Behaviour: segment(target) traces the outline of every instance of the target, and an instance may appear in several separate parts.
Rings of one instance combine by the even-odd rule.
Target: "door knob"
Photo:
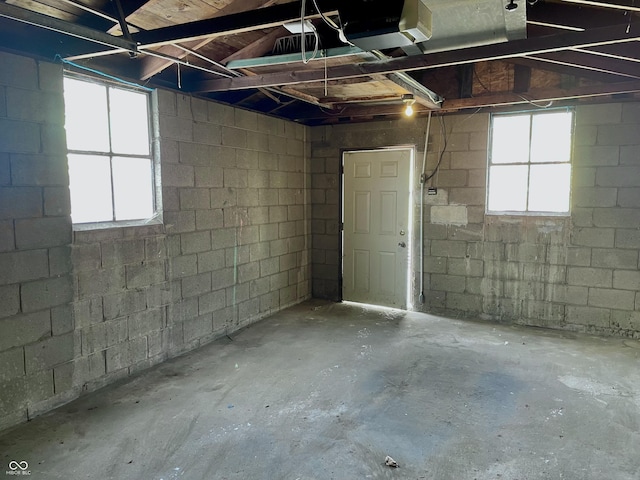
[[[403,248],[407,247],[406,246],[406,243],[404,242],[399,242],[398,245],[399,246]]]

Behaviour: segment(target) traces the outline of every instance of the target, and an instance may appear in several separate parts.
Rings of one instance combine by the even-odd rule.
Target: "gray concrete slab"
[[[436,480],[533,479],[632,480],[640,477],[640,342],[616,338],[599,338],[563,332],[446,319],[420,314],[314,301],[294,307],[192,353],[167,362],[132,379],[92,394],[0,435],[1,474],[11,462],[27,461],[33,479],[423,479]],[[383,464],[387,454],[401,465],[396,470]]]

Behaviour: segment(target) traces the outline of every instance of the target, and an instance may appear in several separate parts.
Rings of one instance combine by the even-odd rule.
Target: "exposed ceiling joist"
[[[171,26],[138,33],[134,37],[141,47],[145,49],[168,44],[180,43],[203,38],[212,38],[221,36],[241,33],[258,29],[276,27],[288,22],[299,21],[300,15],[300,9],[298,1],[239,13],[192,22],[188,24]],[[337,13],[338,0],[319,0],[321,8],[325,14],[333,14]],[[305,18],[310,19],[321,17],[314,11],[310,11]]]
[[[137,52],[136,43],[119,37],[118,37],[75,23],[69,22],[1,2],[0,3],[0,17],[4,17],[13,20],[72,36],[101,45],[113,48],[113,52]]]
[[[640,65],[634,62],[616,59],[605,59],[604,57],[590,54],[585,51],[564,51],[558,52],[547,53],[530,57],[537,60],[565,65],[598,72],[612,74],[635,79],[640,79]]]
[[[193,92],[223,91],[272,86],[291,85],[319,81],[326,78],[332,80],[368,76],[376,74],[387,74],[405,71],[422,70],[489,60],[499,60],[530,55],[536,55],[569,49],[575,47],[586,47],[628,42],[640,40],[640,26],[633,25],[629,28],[625,25],[617,25],[581,32],[570,32],[552,36],[531,38],[490,45],[486,45],[438,53],[395,58],[383,61],[346,65],[331,68],[326,72],[322,70],[316,70],[258,75],[250,77],[201,81],[189,86]]]

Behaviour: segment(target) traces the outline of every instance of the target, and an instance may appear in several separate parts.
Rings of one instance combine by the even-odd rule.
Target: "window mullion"
[[[529,143],[527,163],[527,188],[525,206],[525,211],[529,213],[530,182],[531,176],[531,156],[532,144],[533,136],[532,138],[533,122],[533,114],[529,114]]]
[[[111,192],[112,214],[112,220],[116,221],[115,194],[114,182],[113,167],[113,155],[114,155],[112,143],[112,136],[110,94],[110,87],[106,87],[107,95],[107,119],[109,146],[109,164],[110,180]]]

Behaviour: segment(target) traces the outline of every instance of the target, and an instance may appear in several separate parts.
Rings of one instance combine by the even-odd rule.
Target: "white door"
[[[409,216],[411,149],[386,149],[382,150],[344,152],[343,239],[343,300],[401,308],[407,308],[407,273],[410,249],[409,240]]]

